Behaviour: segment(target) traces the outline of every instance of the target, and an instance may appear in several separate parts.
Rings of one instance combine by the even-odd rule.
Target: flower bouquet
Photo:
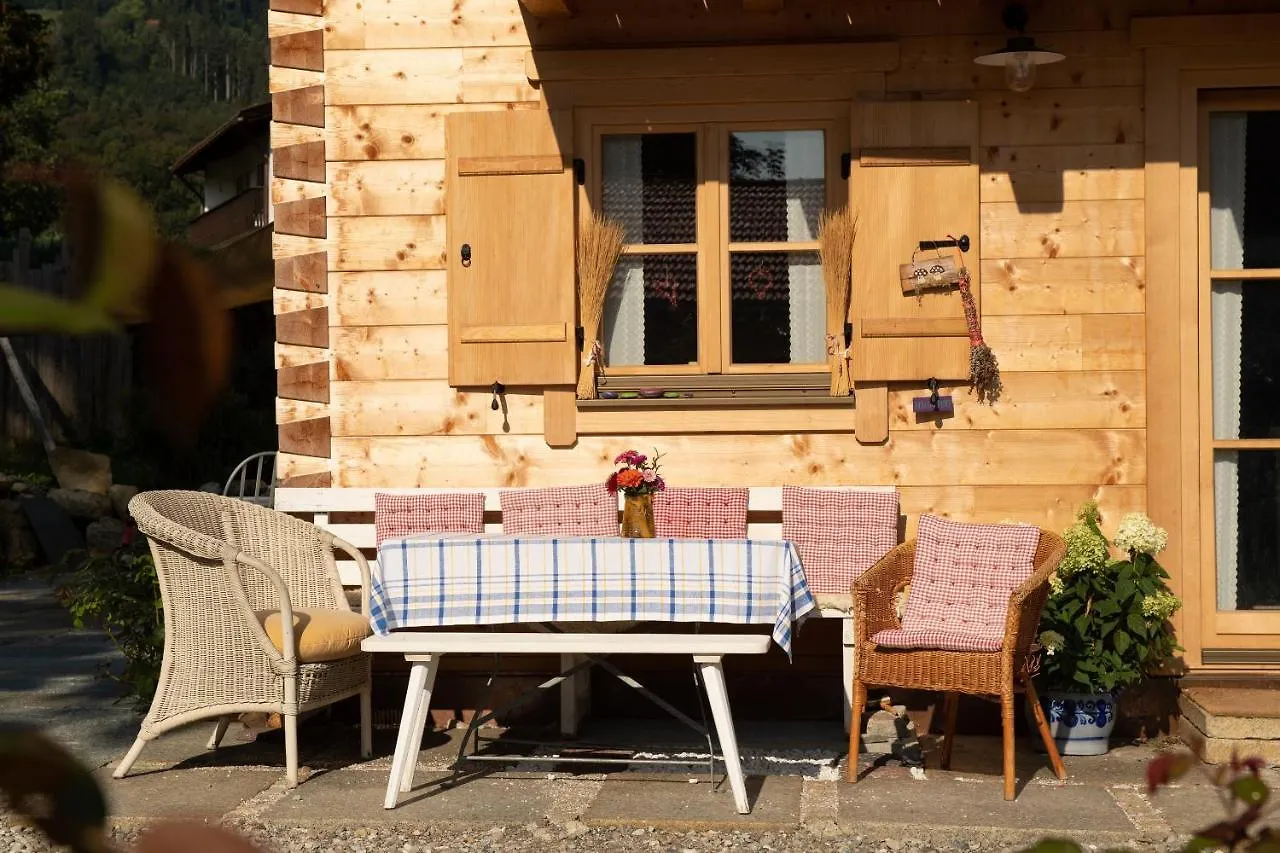
[[[665,483],[659,472],[659,462],[661,455],[655,451],[652,459],[634,450],[628,450],[616,457],[614,463],[617,468],[606,480],[606,487],[611,494],[623,493],[624,499],[622,526],[622,535],[626,537],[654,538],[653,494],[665,489]]]

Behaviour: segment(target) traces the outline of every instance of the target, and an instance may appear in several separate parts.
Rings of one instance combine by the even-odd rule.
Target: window
[[[848,110],[844,105],[718,110],[673,109],[658,122],[648,110],[579,111],[579,133],[583,148],[596,154],[586,162],[589,204],[624,225],[626,243],[607,296],[601,337],[607,374],[815,373],[826,370],[826,299],[816,240],[821,211],[846,203],[847,187],[839,172],[840,156],[847,148]],[[765,119],[780,110],[791,115]]]
[[[1280,274],[1280,197],[1273,191],[1280,179],[1280,162],[1273,143],[1280,131],[1280,99],[1258,96],[1207,100],[1203,124],[1208,166],[1207,264],[1202,261],[1202,299],[1207,300],[1208,316],[1205,397],[1207,440],[1203,444],[1212,478],[1217,611],[1271,609],[1280,607],[1280,428],[1280,407],[1276,404],[1280,378]]]

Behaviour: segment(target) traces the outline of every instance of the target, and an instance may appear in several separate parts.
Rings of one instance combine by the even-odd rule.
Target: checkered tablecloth
[[[371,627],[381,635],[397,628],[515,623],[608,621],[708,622],[773,625],[772,638],[790,656],[793,624],[815,607],[795,546],[782,540],[636,539],[469,535],[465,536],[392,538],[380,545],[372,586]]]

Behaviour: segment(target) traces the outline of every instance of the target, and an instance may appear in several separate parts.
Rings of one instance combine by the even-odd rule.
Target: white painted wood
[[[438,655],[425,660],[412,662],[406,696],[397,737],[397,741],[383,807],[390,810],[397,805],[401,780],[407,775],[411,782],[417,755],[410,756],[414,735],[415,723],[418,717],[418,706],[428,700],[438,665]]]
[[[414,631],[367,637],[361,644],[362,651],[429,656],[452,653],[651,654],[717,655],[738,654],[762,654],[768,651],[773,638],[768,634],[651,634],[637,633],[615,634],[504,632],[432,632]]]
[[[854,664],[856,651],[853,619],[851,614],[841,614],[844,616],[842,624],[842,683],[844,700],[843,709],[844,727],[847,735],[851,726],[852,694],[852,684],[854,672]]]
[[[448,494],[462,492],[482,492],[486,499],[485,510],[491,512],[500,512],[500,492],[509,490],[500,488],[468,489],[408,488],[400,489],[344,488],[320,489],[310,488],[280,488],[275,491],[275,508],[281,511],[295,513],[374,512],[374,494],[381,492],[391,494]],[[760,512],[781,512],[782,487],[749,487],[749,510]],[[834,486],[812,487],[836,490],[855,488],[859,490],[892,492],[897,487],[891,486]],[[623,502],[620,494],[619,505]]]
[[[718,656],[706,656],[694,655],[694,661],[699,667],[711,709],[717,735],[738,814],[749,814],[750,808],[745,786],[745,780],[740,761],[734,726],[725,683],[721,660]]]

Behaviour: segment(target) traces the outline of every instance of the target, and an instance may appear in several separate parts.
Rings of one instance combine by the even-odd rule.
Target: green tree
[[[53,166],[58,122],[64,99],[62,92],[49,83],[53,62],[50,27],[46,18],[0,1],[0,236],[15,234],[19,228],[26,227],[38,234],[53,224],[58,215],[57,194],[46,185],[27,180],[23,171]]]

